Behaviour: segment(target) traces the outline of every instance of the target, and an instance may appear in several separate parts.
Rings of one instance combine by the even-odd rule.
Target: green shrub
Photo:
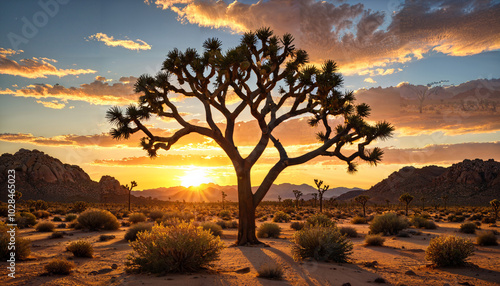
[[[4,261],[10,258],[11,249],[10,251],[8,248],[11,236],[11,234],[7,232],[12,229],[4,223],[0,221],[0,258]],[[31,251],[31,241],[27,239],[17,236],[15,242],[15,256],[16,260],[24,260],[30,255]],[[16,234],[19,229],[15,228]]]
[[[127,231],[124,238],[127,241],[135,241],[137,238],[138,233],[146,231],[151,231],[153,226],[151,225],[153,224],[145,223],[138,223],[136,224],[131,226]]]
[[[292,222],[290,225],[291,228],[295,230],[300,230],[304,228],[305,224],[306,223],[300,222],[295,221],[297,222]]]
[[[294,234],[294,243],[292,246],[292,252],[294,260],[301,260],[308,257],[313,258],[319,261],[326,261],[328,260],[336,262],[346,262],[348,257],[352,253],[353,245],[351,241],[345,236],[341,234],[338,228],[334,227],[319,227],[315,228],[305,228],[299,231]]]
[[[366,224],[367,222],[366,218],[360,216],[356,216],[352,218],[351,221],[352,224]]]
[[[476,224],[474,223],[465,223],[460,225],[460,232],[468,234],[473,234],[475,233],[477,228],[478,228]]]
[[[385,240],[382,236],[377,234],[378,235],[368,235],[366,236],[364,241],[366,246],[381,246],[384,244]]]
[[[51,222],[46,221],[44,222],[39,222],[35,227],[36,231],[41,232],[53,232],[55,228],[55,225]]]
[[[140,270],[153,273],[190,272],[194,272],[211,265],[214,261],[219,259],[219,256],[223,248],[223,244],[218,237],[213,236],[210,232],[195,226],[191,223],[181,223],[177,225],[167,227],[159,225],[155,225],[150,232],[143,232],[139,234],[136,241],[129,243],[135,252],[133,256],[129,257],[129,266],[136,267]]]
[[[82,228],[90,230],[99,230],[103,229],[108,230],[114,230],[118,229],[120,224],[117,219],[113,214],[106,210],[94,209],[89,209],[80,214],[77,219],[78,223]]]
[[[45,270],[50,274],[59,275],[66,275],[70,274],[71,270],[75,268],[75,264],[72,262],[68,261],[64,259],[60,259],[54,258],[48,264],[44,266]]]
[[[149,218],[153,221],[161,220],[164,215],[164,212],[161,210],[154,210],[149,213]]]
[[[336,223],[327,216],[327,215],[321,213],[310,216],[306,220],[305,226],[308,227],[335,227]]]
[[[434,229],[438,228],[437,227],[437,225],[432,221],[420,216],[416,216],[411,219],[411,224],[417,228]]]
[[[221,226],[213,222],[206,222],[201,225],[204,230],[208,230],[209,231],[215,236],[221,236],[223,232],[223,231]]]
[[[477,244],[483,246],[494,246],[498,245],[497,238],[494,233],[493,231],[485,231],[487,232],[483,232],[479,233],[476,239],[477,239]]]
[[[474,247],[471,241],[467,239],[462,238],[455,236],[441,236],[431,239],[430,243],[425,253],[425,259],[432,262],[437,266],[456,266],[465,264],[465,260],[474,253]]]
[[[275,222],[289,222],[291,218],[290,215],[282,211],[277,211],[274,215],[272,221]]]
[[[68,213],[65,217],[65,221],[68,222],[75,221],[73,220],[77,219],[78,215],[71,213],[69,215]]]
[[[92,244],[89,242],[84,240],[81,240],[73,242],[67,246],[67,251],[72,252],[75,257],[83,257],[92,258],[93,256],[93,252],[94,252]]]
[[[257,237],[262,238],[278,238],[281,233],[281,229],[278,224],[272,223],[265,223],[261,224],[257,231]]]
[[[282,280],[283,278],[284,272],[282,266],[278,264],[270,264],[266,263],[262,265],[261,265],[258,270],[258,277],[262,278],[278,280]]]
[[[370,233],[375,234],[381,233],[387,235],[396,234],[400,231],[408,227],[409,223],[407,219],[399,216],[394,213],[390,212],[382,215],[376,216],[369,225]]]
[[[354,238],[358,237],[358,234],[355,228],[351,227],[341,227],[339,230],[342,235],[352,238]]]
[[[131,213],[128,218],[129,222],[133,224],[141,222],[145,222],[147,219],[147,217],[142,213]]]

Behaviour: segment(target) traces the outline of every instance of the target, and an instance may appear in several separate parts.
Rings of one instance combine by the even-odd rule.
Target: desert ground
[[[51,232],[38,232],[33,228],[20,229],[20,235],[31,240],[31,255],[25,260],[17,263],[15,280],[7,277],[7,262],[1,262],[0,285],[193,285],[372,285],[376,284],[399,285],[500,285],[500,246],[480,246],[475,243],[476,235],[462,233],[458,231],[462,223],[438,220],[436,229],[411,229],[409,237],[385,236],[384,246],[365,246],[364,238],[369,232],[369,224],[351,224],[351,218],[333,218],[338,227],[347,226],[357,229],[358,237],[351,238],[354,248],[348,263],[320,262],[310,259],[296,261],[292,258],[291,247],[295,230],[290,227],[290,222],[276,223],[283,229],[279,238],[260,238],[266,244],[261,246],[239,247],[233,246],[237,236],[237,229],[224,229],[221,238],[225,246],[219,260],[210,268],[197,273],[169,274],[164,275],[131,273],[125,264],[132,249],[124,238],[127,228],[127,217],[119,219],[122,225],[117,231],[88,231],[69,228],[56,228],[66,234],[61,238],[51,238]],[[475,252],[469,259],[467,265],[458,267],[433,267],[425,258],[425,251],[432,238],[444,234],[451,234],[470,239],[474,242]],[[43,268],[51,258],[65,258],[75,263],[76,267],[69,275],[49,275]],[[77,258],[65,249],[69,243],[81,239],[91,242],[94,248],[94,258]],[[274,263],[282,266],[284,273],[282,280],[273,280],[257,277],[257,271],[263,263]],[[499,231],[495,224],[481,224],[481,230]],[[99,239],[101,234],[114,235],[113,239],[104,242]],[[273,218],[264,216],[259,219],[257,227],[265,221],[270,222]],[[53,216],[38,221],[53,221]],[[212,220],[208,216],[203,220]]]

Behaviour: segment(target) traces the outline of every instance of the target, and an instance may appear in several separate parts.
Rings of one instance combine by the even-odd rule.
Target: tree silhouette
[[[329,185],[323,185],[323,181],[322,180],[314,179],[314,181],[317,187],[318,193],[319,202],[320,206],[320,213],[322,212],[323,204],[323,194],[329,189]]]
[[[131,192],[133,188],[137,186],[137,183],[135,181],[131,181],[131,183],[130,188],[128,184],[122,187],[125,187],[128,191],[128,210],[130,213],[131,209]]]
[[[500,206],[500,201],[497,199],[493,199],[495,200],[490,201],[490,204],[493,208],[495,216],[495,222],[498,218],[498,214]]]
[[[405,193],[401,195],[399,199],[400,202],[404,202],[406,204],[405,209],[405,215],[408,216],[408,211],[409,205],[414,198],[413,196],[408,193]]]
[[[278,195],[278,202],[281,203],[282,198],[280,197],[282,196]]]
[[[317,205],[318,194],[314,193],[313,195],[312,193],[314,205],[313,204],[314,209]]]
[[[189,48],[184,53],[176,49],[169,52],[160,72],[156,76],[140,75],[135,85],[135,91],[141,94],[138,105],[130,105],[124,112],[118,107],[112,107],[107,112],[107,119],[116,126],[110,132],[115,139],[127,139],[136,132],[144,133],[141,144],[151,157],[156,157],[159,149],[168,150],[183,137],[194,132],[212,139],[231,160],[237,176],[239,212],[237,245],[260,244],[255,234],[255,209],[260,203],[279,174],[288,167],[302,164],[320,156],[336,157],[347,163],[348,172],[356,172],[355,158],[375,165],[381,161],[383,151],[379,148],[365,149],[372,141],[391,137],[394,130],[392,125],[384,121],[371,125],[364,120],[370,113],[370,107],[365,104],[355,104],[354,92],[340,92],[343,78],[337,71],[337,64],[329,59],[319,68],[308,64],[308,52],[295,48],[293,35],[275,36],[269,28],[262,28],[254,32],[248,32],[243,35],[238,46],[222,53],[220,40],[213,38],[206,40],[203,45],[204,50],[201,55],[194,49]],[[316,135],[321,144],[298,156],[291,156],[274,131],[286,120],[310,115],[309,124],[323,129]],[[237,121],[244,114],[249,114],[258,123],[259,133],[254,135],[259,141],[248,155],[243,156],[233,140]],[[266,149],[271,143],[278,152],[279,158],[265,176],[256,191],[252,192],[251,170]],[[205,117],[203,124],[187,120],[171,98],[172,94],[197,99],[203,108]],[[168,137],[156,136],[144,122],[154,115],[175,120],[181,128]],[[357,144],[356,149],[349,154],[342,152],[343,146]],[[341,119],[341,123],[336,126],[330,126],[333,118]],[[223,117],[222,123],[215,123],[214,116]],[[229,96],[238,99],[236,103],[228,103]]]
[[[448,82],[448,80],[439,80],[441,81],[429,83],[421,89],[420,86],[414,86],[414,90],[417,94],[419,103],[419,113],[423,112],[424,101],[432,94],[437,92],[437,90],[435,87],[439,86],[441,83]]]
[[[301,191],[297,190],[293,190],[294,195],[295,197],[296,203],[296,207],[298,210],[299,206],[299,201],[300,197],[304,194]]]
[[[354,201],[358,203],[362,206],[363,212],[363,217],[366,217],[366,205],[370,197],[366,195],[360,195],[356,197],[355,196]]]
[[[227,194],[223,191],[221,191],[222,201],[222,207],[224,211],[225,208],[225,199],[227,196]]]

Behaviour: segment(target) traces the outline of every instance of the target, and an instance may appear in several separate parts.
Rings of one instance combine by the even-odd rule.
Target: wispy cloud
[[[37,100],[36,102],[41,104],[45,107],[53,109],[63,109],[66,105],[63,103],[58,102],[57,100],[49,101],[45,101]]]
[[[56,63],[56,60],[47,58],[38,58],[34,57],[31,59],[22,59],[18,62],[7,57],[23,52],[21,51],[12,51],[14,50],[0,48],[0,74],[4,74],[24,77],[27,78],[45,78],[48,76],[56,76],[61,77],[69,75],[75,75],[95,73],[97,71],[90,69],[61,69],[56,67],[51,63]]]
[[[386,67],[394,63],[403,63],[424,57],[426,53],[432,50],[453,56],[471,55],[500,48],[500,3],[493,1],[407,1],[395,10],[377,11],[366,9],[363,5],[335,4],[327,1],[307,0],[278,0],[260,1],[255,4],[247,4],[236,1],[229,4],[223,1],[181,0],[163,0],[147,1],[157,5],[161,9],[170,10],[178,14],[180,20],[205,27],[228,28],[237,33],[258,29],[263,26],[269,26],[278,34],[291,33],[297,38],[297,46],[310,52],[311,58],[314,62],[321,62],[326,59],[335,59],[340,65],[341,71],[345,74],[351,74],[375,67]]]
[[[371,83],[378,83],[376,81],[371,78],[366,78],[365,77],[364,82]]]
[[[105,45],[113,47],[121,47],[132,50],[150,50],[151,46],[144,41],[139,39],[135,41],[127,39],[123,40],[124,39],[116,39],[112,36],[109,36],[103,33],[96,33],[96,34],[89,36],[88,39],[92,39],[103,42]]]

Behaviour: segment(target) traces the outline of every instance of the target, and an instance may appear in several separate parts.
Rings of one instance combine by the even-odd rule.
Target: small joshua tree
[[[136,181],[131,181],[131,183],[130,188],[128,184],[122,187],[125,187],[128,191],[128,210],[130,213],[131,209],[131,192],[133,188],[137,186],[137,185]]]
[[[299,206],[299,201],[300,197],[304,194],[301,191],[297,190],[293,190],[294,195],[296,200],[296,207],[298,210]]]
[[[314,193],[313,195],[312,193],[314,205],[312,206],[315,208],[317,204],[318,194]]]
[[[325,192],[329,189],[329,185],[323,185],[323,181],[322,180],[314,179],[314,181],[318,189],[318,194],[320,206],[320,213],[322,212],[323,204],[323,196]]]
[[[355,196],[354,201],[358,203],[362,206],[363,212],[363,217],[366,217],[366,205],[370,197],[366,195],[360,195],[356,197]]]
[[[493,199],[495,200],[490,201],[490,204],[493,208],[495,216],[495,220],[497,220],[498,216],[498,214],[500,206],[500,201],[497,199]]]
[[[280,197],[282,196],[278,195],[278,202],[281,203],[282,198]]]
[[[409,205],[414,198],[414,197],[407,193],[402,194],[399,199],[400,202],[404,202],[406,206],[405,207],[405,215],[408,216],[408,211]]]
[[[224,211],[225,208],[225,199],[227,196],[227,194],[223,191],[221,192],[222,200],[222,207]]]

